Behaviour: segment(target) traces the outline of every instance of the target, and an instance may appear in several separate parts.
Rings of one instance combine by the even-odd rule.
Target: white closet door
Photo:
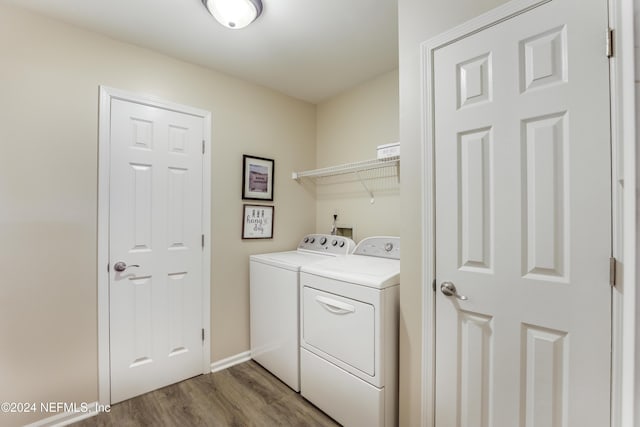
[[[433,58],[435,82],[434,118],[436,201],[436,427],[478,427],[577,427],[610,425],[611,290],[608,283],[608,261],[610,254],[610,159],[608,62],[604,50],[607,15],[607,1],[554,0],[436,50]],[[439,288],[450,281],[462,298],[445,295]]]
[[[202,320],[202,250],[203,156],[202,152],[203,118],[122,100],[113,100],[111,108],[110,223],[110,294],[111,402],[114,403],[202,373],[203,361]],[[127,264],[126,270],[117,272],[118,262]]]

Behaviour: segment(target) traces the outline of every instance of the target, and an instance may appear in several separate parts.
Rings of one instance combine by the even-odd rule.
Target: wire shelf
[[[397,177],[399,183],[400,176],[399,172],[400,160],[400,155],[381,159],[374,159],[323,168],[319,169],[297,172],[292,172],[292,179],[300,182],[302,178],[309,178],[315,180],[330,177],[348,174],[355,174],[363,187],[370,197],[370,202],[372,205],[375,201],[374,195],[367,185],[361,173],[365,172],[374,171],[381,171],[388,168],[394,168],[393,172]]]
[[[292,179],[299,180],[302,178],[321,178],[352,173],[356,173],[372,170],[392,167],[399,168],[400,156],[394,156],[389,158],[379,159],[374,159],[334,166],[312,170],[297,172],[292,172]]]

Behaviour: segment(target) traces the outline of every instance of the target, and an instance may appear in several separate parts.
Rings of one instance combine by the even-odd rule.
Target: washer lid
[[[352,254],[340,257],[332,258],[319,262],[308,265],[302,267],[300,271],[318,276],[380,289],[400,284],[400,261],[395,259],[382,258]]]
[[[302,266],[333,258],[333,256],[299,251],[288,251],[286,252],[281,252],[252,255],[250,257],[250,261],[259,262],[265,264],[287,269],[295,271],[299,271]]]

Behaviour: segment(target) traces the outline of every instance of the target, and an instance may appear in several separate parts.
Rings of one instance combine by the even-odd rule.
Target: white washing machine
[[[400,257],[400,239],[396,237],[373,237],[362,240],[352,254],[304,266],[300,272],[301,336],[300,364],[301,374],[301,395],[346,427],[359,426],[396,426],[398,422],[398,348]]]
[[[270,253],[250,256],[250,335],[251,357],[290,387],[296,391],[300,391],[299,371],[299,272],[301,267],[339,256],[351,253],[355,246],[353,240],[339,236],[314,234],[303,237],[296,250],[284,252]]]

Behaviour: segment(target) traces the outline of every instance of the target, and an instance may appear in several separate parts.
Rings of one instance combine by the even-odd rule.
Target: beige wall
[[[376,146],[398,141],[398,71],[394,70],[379,76],[337,96],[320,103],[317,108],[317,167],[325,167],[376,158]],[[400,231],[400,190],[397,175],[390,176],[385,171],[384,178],[377,174],[363,174],[367,186],[375,195],[375,202],[371,205],[369,196],[354,175],[321,181],[315,188],[317,198],[316,231],[326,233],[330,231],[334,212],[338,212],[338,226],[346,225],[354,227],[356,242],[371,235],[391,235],[398,236]]]
[[[421,272],[423,256],[421,237],[422,233],[421,208],[424,201],[422,183],[423,168],[421,138],[421,108],[420,43],[499,5],[505,0],[462,0],[454,3],[448,0],[399,0],[400,120],[400,138],[402,142],[401,197],[401,220],[402,256],[400,352],[400,425],[405,426],[421,426],[422,369],[422,293]]]
[[[315,229],[314,196],[289,178],[292,170],[315,167],[316,110],[314,106],[209,70],[16,9],[0,5],[0,401],[60,402],[90,402],[98,399],[96,258],[97,238],[97,179],[98,85],[106,85],[212,111],[213,241],[211,328],[213,361],[248,350],[248,254],[287,249],[296,244],[300,236]],[[261,242],[241,241],[241,162],[243,153],[275,158],[275,239]],[[0,415],[0,425],[17,425],[43,417],[39,413],[18,417]]]

